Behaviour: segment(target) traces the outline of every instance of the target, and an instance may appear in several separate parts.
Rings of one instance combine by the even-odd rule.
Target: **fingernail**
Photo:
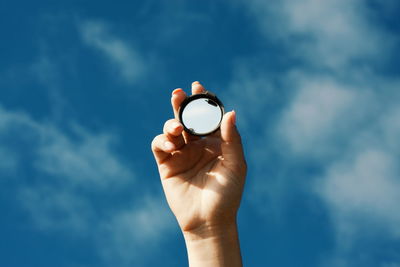
[[[231,120],[233,125],[236,125],[236,113],[233,109],[232,111],[232,115]]]
[[[177,94],[178,94],[183,91],[181,88],[176,88],[178,89],[173,90],[172,95],[173,96]]]
[[[173,143],[169,141],[165,141],[164,143],[164,147],[168,150],[173,150],[175,147]]]

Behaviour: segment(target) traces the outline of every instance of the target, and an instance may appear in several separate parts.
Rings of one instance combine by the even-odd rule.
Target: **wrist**
[[[205,266],[215,266],[222,267],[226,266],[233,267],[238,267],[242,266],[236,220],[228,223],[213,225],[211,224],[205,225],[189,231],[183,231],[185,241],[188,253],[189,263],[190,267]]]
[[[229,237],[233,235],[237,236],[237,224],[235,219],[227,222],[221,223],[208,223],[189,230],[182,230],[184,237],[186,242],[195,242],[210,239],[221,239]]]

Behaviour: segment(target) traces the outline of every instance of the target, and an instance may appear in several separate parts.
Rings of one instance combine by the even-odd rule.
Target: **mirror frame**
[[[179,119],[184,128],[185,131],[192,135],[196,136],[200,136],[200,137],[209,135],[219,130],[222,119],[225,113],[224,107],[222,103],[216,96],[216,95],[208,91],[205,91],[207,92],[192,95],[186,98],[181,104],[179,108]],[[192,131],[193,130],[187,128],[183,122],[183,111],[188,104],[194,100],[198,99],[200,98],[206,98],[211,100],[217,103],[220,108],[221,112],[222,115],[220,120],[216,129],[210,132],[203,134],[196,133]]]

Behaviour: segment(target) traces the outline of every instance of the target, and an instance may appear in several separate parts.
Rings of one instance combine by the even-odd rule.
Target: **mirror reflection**
[[[200,135],[204,135],[209,134],[217,130],[219,126],[223,116],[223,108],[217,103],[211,99],[205,97],[203,98],[194,99],[187,103],[182,112],[181,117],[183,125],[193,134]]]

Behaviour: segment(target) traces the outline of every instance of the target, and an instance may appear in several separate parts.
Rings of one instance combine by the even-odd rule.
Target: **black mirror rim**
[[[221,101],[212,93],[207,91],[208,92],[203,93],[195,94],[188,97],[184,100],[180,106],[179,111],[179,119],[184,128],[185,131],[192,135],[201,137],[209,135],[219,130],[222,120],[223,116],[225,113],[224,107]],[[221,111],[222,115],[217,127],[213,130],[209,132],[205,133],[201,133],[201,134],[193,132],[192,130],[187,128],[183,122],[183,111],[188,104],[193,101],[202,98],[206,98],[211,100],[217,103]]]

